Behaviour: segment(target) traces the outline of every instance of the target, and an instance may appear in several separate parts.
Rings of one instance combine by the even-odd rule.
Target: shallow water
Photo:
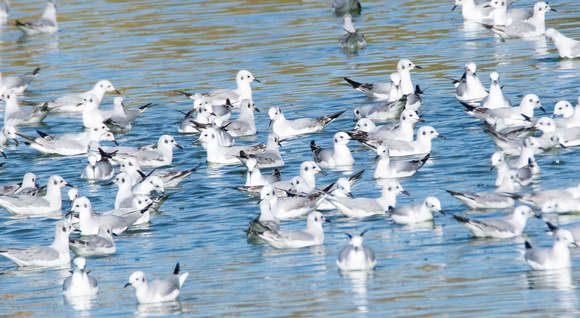
[[[173,90],[202,91],[233,86],[236,71],[248,68],[262,83],[253,83],[255,103],[263,111],[257,114],[258,136],[237,143],[263,142],[269,134],[267,108],[279,105],[288,117],[313,116],[349,110],[322,133],[284,142],[285,179],[295,175],[301,162],[310,159],[309,141],[328,147],[336,130],[353,128],[352,111],[355,107],[374,103],[344,84],[342,76],[369,82],[385,82],[399,59],[407,57],[425,69],[412,71],[413,82],[425,90],[422,117],[448,139],[435,140],[431,159],[416,175],[400,182],[413,196],[399,198],[399,204],[421,201],[426,196],[437,196],[446,211],[482,218],[502,216],[512,211],[470,211],[442,189],[483,191],[494,189],[495,173],[489,171],[494,144],[482,130],[479,121],[465,114],[454,96],[454,88],[448,77],[460,78],[466,60],[476,61],[480,78],[487,85],[489,72],[499,71],[504,91],[516,104],[525,93],[537,93],[549,114],[558,100],[577,100],[580,60],[559,60],[552,42],[541,38],[535,41],[500,41],[481,26],[464,24],[459,12],[449,12],[453,4],[436,1],[365,1],[363,11],[353,24],[367,36],[367,49],[351,56],[340,53],[337,41],[343,25],[330,11],[330,1],[277,2],[273,1],[200,1],[187,4],[182,1],[58,1],[60,31],[57,37],[22,38],[13,21],[41,14],[44,1],[11,2],[11,22],[0,30],[0,58],[5,74],[20,74],[42,66],[41,73],[22,98],[39,102],[73,91],[88,91],[99,79],[109,79],[122,93],[128,107],[157,103],[137,120],[131,133],[117,137],[120,144],[136,146],[155,142],[161,134],[172,134],[185,149],[175,151],[174,168],[184,170],[203,163],[194,175],[183,182],[148,225],[136,228],[116,238],[118,252],[110,257],[90,258],[87,265],[99,282],[100,292],[97,300],[70,302],[61,295],[61,285],[69,269],[22,269],[5,259],[0,259],[0,306],[5,316],[119,316],[160,314],[274,316],[307,315],[429,316],[434,315],[517,315],[558,316],[578,313],[578,271],[574,269],[547,273],[531,271],[522,257],[525,239],[540,247],[552,244],[542,221],[531,219],[521,239],[473,239],[467,230],[449,218],[437,215],[434,222],[411,227],[397,226],[388,217],[378,216],[360,220],[344,218],[336,210],[326,214],[334,222],[325,226],[325,246],[293,250],[277,250],[265,245],[249,245],[242,230],[259,213],[255,199],[230,188],[245,182],[245,170],[241,165],[219,166],[205,164],[205,154],[198,145],[190,145],[198,136],[177,134],[181,115],[175,110],[188,111],[192,104]],[[32,170],[43,184],[51,174],[58,173],[91,199],[97,212],[111,209],[117,189],[102,182],[91,183],[78,179],[86,158],[43,156],[21,144],[5,150],[9,158],[0,170],[2,184],[20,181],[24,173]],[[132,288],[122,289],[133,271],[142,270],[151,278],[169,275],[178,261],[190,273],[177,302],[158,306],[138,306]],[[55,219],[16,217],[0,212],[2,247],[21,247],[52,242]],[[578,149],[569,149],[537,157],[542,173],[536,183],[522,191],[577,185],[580,167]],[[348,241],[345,234],[365,231],[366,244],[374,249],[378,259],[377,269],[370,273],[341,274],[334,263],[340,250]],[[559,12],[548,12],[547,25],[580,40],[579,8],[574,0],[551,3]],[[49,115],[43,127],[23,127],[21,133],[32,135],[36,129],[52,134],[82,129],[80,116]],[[327,171],[329,175],[318,179],[321,185],[373,165],[373,154],[351,141],[356,163],[351,171]],[[354,196],[378,196],[380,190],[370,168],[353,190]],[[578,223],[576,216],[549,216],[557,224]],[[283,222],[285,227],[302,228],[305,219]],[[579,249],[572,249],[574,267],[578,266]],[[102,108],[112,106],[112,97],[106,96]],[[519,6],[533,5],[533,1],[521,0]]]

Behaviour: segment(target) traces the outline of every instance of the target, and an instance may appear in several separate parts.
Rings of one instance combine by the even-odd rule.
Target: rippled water
[[[123,144],[136,146],[155,142],[160,134],[171,133],[186,149],[175,152],[174,167],[183,170],[203,162],[202,168],[180,186],[149,224],[117,237],[118,252],[113,256],[89,259],[88,266],[99,282],[100,294],[96,301],[70,303],[61,296],[61,285],[69,269],[23,269],[2,258],[0,262],[0,306],[5,316],[117,316],[158,314],[275,316],[308,315],[430,316],[435,315],[519,315],[555,316],[578,314],[578,273],[575,269],[550,273],[532,272],[522,257],[525,239],[541,247],[552,244],[542,221],[531,220],[522,238],[504,240],[474,239],[455,221],[437,215],[434,222],[412,227],[400,227],[382,215],[361,220],[343,218],[336,210],[327,215],[334,223],[325,226],[326,237],[324,246],[294,250],[275,250],[269,246],[248,244],[242,230],[259,211],[255,200],[230,188],[246,181],[243,166],[214,166],[205,164],[205,152],[190,143],[198,137],[176,133],[181,116],[176,110],[188,110],[192,104],[172,90],[204,91],[233,86],[236,70],[249,69],[263,84],[253,83],[255,103],[263,111],[257,115],[258,135],[239,143],[264,141],[269,131],[266,109],[279,105],[288,117],[321,115],[347,109],[347,113],[324,132],[284,143],[285,177],[296,175],[300,163],[311,158],[308,142],[313,139],[322,146],[329,146],[335,130],[353,128],[351,111],[354,107],[373,103],[343,83],[343,75],[368,82],[385,82],[404,56],[425,69],[412,71],[414,82],[426,90],[421,111],[428,124],[434,126],[448,140],[435,140],[431,160],[413,177],[400,182],[413,196],[399,198],[400,203],[416,202],[431,194],[439,198],[444,210],[479,217],[498,217],[511,211],[471,212],[441,189],[485,191],[494,188],[495,173],[489,171],[494,144],[482,130],[479,121],[465,114],[456,100],[450,78],[460,77],[466,60],[476,61],[480,78],[486,83],[489,72],[499,71],[506,94],[517,101],[527,93],[536,93],[549,113],[558,100],[574,101],[579,94],[580,60],[559,60],[553,44],[543,39],[535,41],[500,41],[482,27],[464,24],[459,12],[450,12],[452,1],[364,1],[362,15],[354,19],[354,25],[367,36],[368,48],[351,57],[339,52],[337,40],[342,32],[341,22],[330,13],[330,1],[279,2],[273,1],[129,1],[58,1],[60,32],[55,38],[22,38],[12,22],[0,30],[0,58],[3,72],[17,75],[42,66],[40,74],[23,98],[42,102],[71,91],[87,91],[97,80],[107,78],[122,91],[129,108],[151,102],[159,104],[139,117],[131,133],[117,138]],[[58,173],[90,197],[97,212],[111,209],[117,188],[78,179],[86,158],[42,156],[22,145],[5,150],[10,158],[0,170],[2,184],[19,181],[26,171],[35,172],[44,183],[50,174]],[[168,276],[177,261],[190,273],[177,303],[155,306],[137,306],[133,289],[122,289],[133,271],[144,270],[150,278]],[[51,243],[54,219],[16,217],[4,212],[0,216],[2,245],[10,248]],[[577,186],[580,164],[578,149],[567,149],[537,158],[543,172],[532,189]],[[369,274],[340,274],[334,262],[341,248],[348,242],[345,232],[358,233],[368,229],[365,242],[377,252],[378,268]],[[547,24],[574,38],[580,39],[579,5],[575,0],[563,0],[552,4],[559,12],[548,12]],[[81,129],[80,116],[64,117],[50,115],[42,127],[22,127],[23,134],[34,134],[35,128],[53,134]],[[323,184],[373,165],[373,154],[353,142],[356,162],[352,172],[333,171],[318,180]],[[12,1],[12,20],[41,15],[44,1]],[[354,196],[378,196],[380,189],[369,170],[353,189]],[[558,224],[577,223],[575,216],[553,216]],[[284,227],[302,228],[305,220],[285,221]],[[110,107],[113,98],[107,96],[102,107]],[[578,265],[578,249],[573,250],[574,266]],[[530,7],[534,2],[523,0],[517,5]]]

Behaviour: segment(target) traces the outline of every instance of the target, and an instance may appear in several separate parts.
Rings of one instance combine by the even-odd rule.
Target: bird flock
[[[457,103],[467,114],[481,120],[483,129],[495,143],[498,150],[491,158],[491,169],[497,171],[496,190],[489,192],[471,192],[455,189],[444,190],[471,209],[513,209],[513,213],[502,219],[477,220],[445,211],[436,195],[417,200],[412,204],[397,205],[398,194],[409,195],[398,180],[411,178],[429,161],[433,147],[445,139],[434,127],[418,123],[428,122],[428,114],[420,114],[424,91],[412,82],[411,73],[423,68],[403,57],[389,78],[390,83],[367,83],[344,77],[345,83],[376,103],[313,117],[301,117],[275,106],[262,112],[253,100],[251,83],[261,83],[249,70],[238,70],[235,89],[219,89],[208,92],[173,92],[192,100],[193,107],[174,128],[176,133],[198,135],[192,146],[205,149],[207,164],[237,165],[246,172],[246,183],[233,188],[257,203],[256,216],[244,230],[249,244],[268,244],[277,249],[293,249],[324,244],[324,224],[331,221],[326,211],[337,211],[346,218],[362,218],[384,215],[395,223],[405,225],[432,221],[436,215],[457,221],[477,237],[509,238],[522,235],[528,218],[544,218],[549,213],[566,213],[580,210],[580,187],[525,193],[517,192],[535,181],[541,170],[534,156],[580,145],[580,97],[575,107],[568,101],[557,102],[552,116],[534,117],[535,109],[545,111],[537,95],[526,94],[517,106],[503,93],[498,72],[490,72],[488,88],[478,78],[476,62],[466,61],[463,77],[448,82],[455,87]],[[34,172],[26,173],[20,183],[0,187],[0,207],[15,216],[40,217],[60,215],[55,227],[55,241],[49,246],[34,245],[25,249],[0,248],[0,254],[20,266],[51,267],[72,265],[71,275],[62,284],[65,297],[96,297],[99,292],[97,280],[87,273],[87,258],[117,253],[115,238],[135,225],[154,222],[153,215],[170,196],[165,189],[178,187],[180,182],[194,173],[202,164],[180,171],[165,168],[172,165],[174,148],[184,150],[170,134],[160,135],[156,144],[134,147],[118,145],[115,136],[131,132],[133,124],[152,104],[126,109],[121,96],[115,97],[113,110],[101,110],[100,105],[107,93],[121,94],[109,80],[100,80],[87,92],[70,94],[38,103],[21,100],[21,96],[42,69],[38,68],[22,75],[0,77],[0,94],[5,107],[0,143],[31,147],[41,155],[86,156],[86,166],[79,168],[81,178],[90,182],[110,180],[119,190],[109,212],[93,211],[90,199],[58,175],[51,175],[45,187],[39,187]],[[480,24],[499,37],[527,39],[544,36],[554,42],[561,58],[580,58],[580,43],[551,28],[545,29],[545,13],[555,10],[542,0],[530,8],[514,8],[502,0],[476,5],[473,0],[456,0],[453,9],[461,5],[463,18]],[[526,240],[524,259],[534,271],[572,267],[568,246],[580,240],[579,228],[563,229],[547,221],[555,240],[552,248],[536,249]],[[138,303],[156,303],[176,300],[187,277],[178,263],[169,278],[148,281],[142,271],[134,272],[125,287],[133,286]],[[348,54],[367,49],[366,37],[353,26],[353,18],[363,13],[359,0],[333,0],[332,11],[343,23],[344,34],[338,40],[340,50]],[[341,271],[371,271],[380,261],[362,239],[367,229],[358,235],[346,233],[350,240],[337,256],[336,264]],[[38,126],[49,114],[79,120],[70,114],[82,114],[78,132],[55,136],[37,130],[38,137],[19,133],[19,126]],[[289,178],[278,169],[286,164],[280,146],[290,139],[300,139],[310,145],[311,157],[303,161],[296,177]],[[55,0],[49,0],[41,18],[24,22],[16,21],[16,25],[27,37],[58,33]],[[351,172],[355,162],[349,144],[357,141],[368,153],[368,168],[325,185],[316,184],[316,176],[328,169]],[[353,197],[351,189],[370,169],[381,188],[376,197]],[[317,132],[330,130],[335,119],[353,115],[355,127],[336,127],[330,149],[316,144]],[[264,144],[248,144],[239,138],[257,135],[256,120],[269,116],[270,133]],[[284,229],[284,220],[306,219],[305,230]],[[62,190],[69,186],[70,211],[63,214]],[[1,16],[8,20],[8,5],[0,1]],[[1,149],[7,160],[17,160]],[[270,174],[260,171],[274,168]],[[70,249],[76,257],[71,260]]]

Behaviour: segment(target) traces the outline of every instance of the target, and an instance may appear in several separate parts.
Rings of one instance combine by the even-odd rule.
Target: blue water
[[[282,174],[289,178],[297,173],[300,162],[311,159],[309,140],[330,147],[335,131],[354,127],[351,112],[355,107],[374,103],[344,84],[342,76],[369,82],[385,82],[400,58],[408,58],[424,69],[412,71],[413,81],[426,91],[421,109],[424,119],[448,139],[434,141],[431,160],[414,176],[400,182],[413,196],[398,198],[401,205],[436,195],[445,211],[481,218],[497,218],[512,211],[470,211],[442,189],[481,191],[494,189],[495,173],[489,171],[494,144],[482,130],[480,122],[464,113],[448,77],[460,78],[466,60],[476,61],[481,80],[487,84],[489,72],[499,71],[505,93],[517,103],[524,94],[536,93],[550,114],[557,100],[575,101],[579,93],[580,60],[560,60],[552,43],[545,39],[500,41],[483,27],[464,24],[459,12],[451,13],[452,1],[364,1],[362,14],[353,22],[366,36],[368,48],[352,56],[340,53],[337,41],[342,32],[341,20],[330,13],[330,1],[277,2],[273,1],[102,1],[58,1],[59,36],[23,39],[13,20],[41,15],[44,1],[11,2],[11,22],[0,29],[0,58],[3,74],[20,74],[42,66],[41,73],[22,98],[34,101],[53,99],[65,93],[89,90],[98,80],[107,78],[121,91],[129,108],[151,102],[158,104],[138,118],[131,133],[117,137],[122,145],[138,146],[155,142],[161,134],[172,134],[185,149],[175,151],[174,168],[184,170],[201,163],[201,168],[180,186],[147,226],[138,227],[116,238],[118,251],[113,256],[88,259],[88,267],[100,285],[98,300],[71,303],[61,295],[61,285],[69,269],[20,269],[4,258],[0,259],[0,306],[3,316],[122,316],[182,313],[192,316],[260,315],[273,316],[349,316],[516,315],[557,316],[578,314],[579,249],[572,249],[573,269],[550,273],[532,272],[522,257],[525,239],[540,247],[552,244],[542,221],[531,219],[522,237],[504,240],[473,239],[468,231],[454,221],[438,214],[433,222],[410,227],[399,226],[383,215],[360,220],[344,218],[336,211],[329,212],[324,246],[294,250],[276,250],[267,245],[249,245],[242,230],[259,213],[255,199],[230,188],[245,182],[245,170],[241,165],[219,166],[205,164],[205,152],[192,142],[198,137],[176,133],[181,116],[176,110],[189,111],[191,102],[173,93],[174,89],[200,92],[235,86],[234,75],[240,69],[249,69],[262,83],[253,83],[255,103],[263,111],[257,114],[258,136],[237,141],[241,144],[265,141],[269,132],[267,108],[279,105],[288,117],[313,116],[349,110],[323,132],[286,142],[282,149],[286,164]],[[1,184],[20,181],[24,173],[32,170],[43,184],[51,174],[59,174],[90,198],[98,212],[112,208],[117,188],[78,179],[86,158],[43,156],[21,144],[5,150],[9,158],[0,170]],[[178,261],[189,274],[177,303],[155,306],[138,306],[132,288],[122,289],[133,271],[142,270],[151,278],[168,276]],[[0,214],[1,246],[16,247],[52,243],[55,219],[17,217],[4,212]],[[578,149],[568,149],[536,157],[543,172],[536,182],[521,192],[578,185],[580,165]],[[341,274],[334,263],[340,250],[348,241],[345,233],[359,233],[367,229],[366,244],[375,250],[379,264],[373,273]],[[573,0],[550,3],[559,12],[548,12],[547,25],[580,40],[579,4]],[[37,129],[53,134],[82,129],[80,116],[49,115],[43,127],[23,127],[20,132],[31,135]],[[317,179],[321,185],[374,165],[372,152],[351,141],[356,163],[352,171],[328,171],[328,176]],[[377,197],[380,191],[370,169],[352,190],[355,196]],[[578,224],[577,216],[549,216],[557,224]],[[303,228],[305,219],[283,222],[284,228]],[[101,108],[112,107],[112,97],[107,95]],[[517,5],[532,6],[534,1],[522,0]]]

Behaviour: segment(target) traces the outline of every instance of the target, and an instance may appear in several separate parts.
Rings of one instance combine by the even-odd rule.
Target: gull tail
[[[344,80],[350,84],[353,88],[358,89],[362,84],[363,83],[357,82],[346,77],[343,77]]]

